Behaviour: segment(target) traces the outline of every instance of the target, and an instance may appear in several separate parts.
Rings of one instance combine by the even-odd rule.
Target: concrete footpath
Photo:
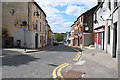
[[[73,64],[67,71],[72,70],[82,72],[86,74],[82,77],[85,78],[118,78],[118,72],[117,68],[118,69],[117,65],[117,61],[114,60],[110,55],[111,54],[106,53],[102,50],[98,50],[94,49],[83,48],[82,56],[78,62]]]
[[[3,48],[2,51],[2,55],[0,55],[0,56],[4,56],[8,55],[6,56],[13,55],[17,55],[27,53],[32,53],[41,51],[45,51],[53,48],[53,45],[51,45],[37,49],[26,49],[26,51],[23,50],[25,49],[19,48]]]

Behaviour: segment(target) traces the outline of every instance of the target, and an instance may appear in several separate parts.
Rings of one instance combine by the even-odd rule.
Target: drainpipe
[[[28,3],[28,31],[29,29],[29,1]]]

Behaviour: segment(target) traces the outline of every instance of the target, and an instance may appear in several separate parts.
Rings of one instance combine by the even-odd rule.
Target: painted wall
[[[118,32],[119,30],[118,35],[119,35],[118,38],[118,46],[117,50],[118,56],[118,74],[119,80],[120,80],[120,18],[118,18]],[[119,6],[118,13],[118,17],[120,17],[120,0],[119,1]]]
[[[40,35],[38,31],[25,31],[25,35],[23,30],[15,30],[14,33],[14,46],[17,47],[17,40],[21,40],[21,47],[24,47],[24,42],[26,43],[26,47],[29,48],[35,48],[35,38],[36,32],[38,35],[38,48],[40,45],[40,41],[39,43],[40,39],[39,35]],[[24,40],[24,35],[25,36],[25,42]],[[19,35],[19,36],[18,37],[18,35]]]
[[[94,44],[94,34],[92,33],[83,33],[83,46],[88,46]],[[88,40],[89,40],[89,41],[88,42]]]
[[[21,23],[22,25],[22,21],[27,21],[28,24],[28,3],[26,2],[3,2],[2,5],[2,25],[6,27],[8,30],[9,37],[13,37],[13,34],[14,30],[23,30],[24,26],[20,26]],[[14,11],[15,11],[13,15],[12,14],[12,9],[14,9]]]

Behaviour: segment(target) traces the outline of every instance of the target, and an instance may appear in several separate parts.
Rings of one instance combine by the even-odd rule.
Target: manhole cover
[[[63,78],[66,80],[69,79],[67,80],[71,79],[75,79],[74,80],[82,78],[82,77],[85,73],[77,71],[71,70],[67,71],[67,72],[63,74]]]

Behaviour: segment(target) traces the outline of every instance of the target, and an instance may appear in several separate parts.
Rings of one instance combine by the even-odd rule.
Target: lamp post
[[[27,21],[23,21],[22,24],[23,27],[24,25],[24,30],[23,28],[24,34],[24,51],[26,51],[26,30],[25,26],[27,26]]]
[[[26,33],[26,28],[24,26],[24,51],[26,51],[26,35],[25,37]]]

